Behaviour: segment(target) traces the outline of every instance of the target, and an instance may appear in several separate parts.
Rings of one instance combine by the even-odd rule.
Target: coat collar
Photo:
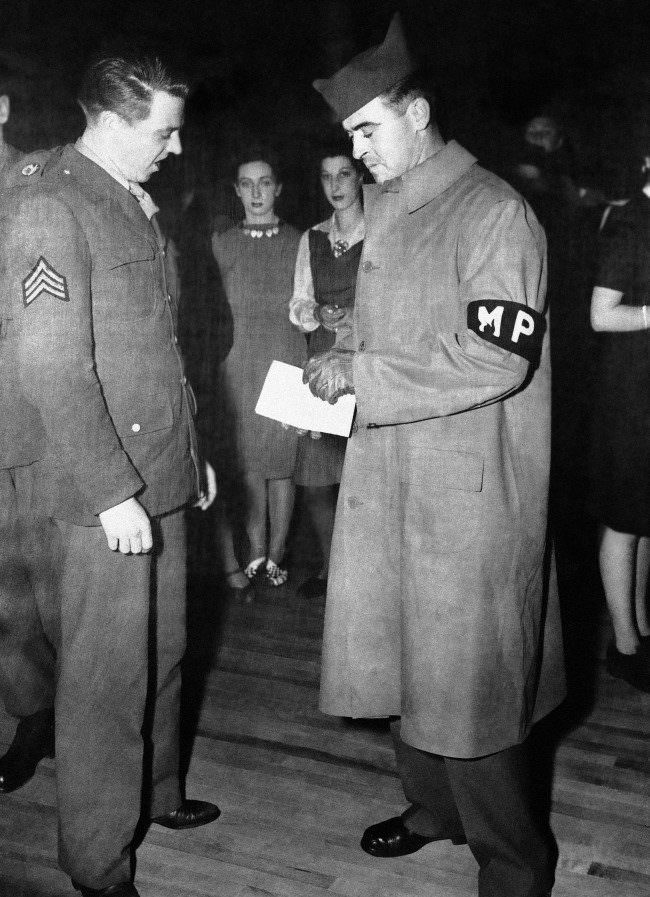
[[[466,173],[478,160],[456,142],[452,140],[439,151],[400,177],[388,181],[378,187],[380,192],[405,193],[408,212],[413,212],[441,194]]]
[[[102,167],[78,151],[74,145],[70,144],[63,147],[58,158],[58,166],[64,173],[67,172],[102,200],[117,203],[132,227],[137,230],[138,234],[145,237],[155,246],[157,242],[153,227],[134,196]]]

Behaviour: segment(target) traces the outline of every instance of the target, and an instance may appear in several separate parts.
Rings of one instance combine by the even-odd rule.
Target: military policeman
[[[37,409],[45,431],[45,455],[27,467],[35,506],[49,515],[56,529],[58,605],[40,615],[56,653],[55,730],[60,863],[83,895],[137,896],[131,873],[134,831],[142,814],[172,829],[200,825],[219,816],[216,805],[182,799],[178,778],[180,667],[185,645],[185,534],[183,508],[203,486],[193,421],[194,399],[184,374],[176,336],[177,299],[167,265],[168,257],[151,198],[141,187],[170,153],[178,154],[187,85],[173,79],[158,59],[104,58],[89,68],[78,96],[88,124],[78,143],[25,160],[8,192],[3,291],[11,309],[16,380],[26,403]],[[151,782],[143,781],[145,706]],[[214,479],[209,469],[209,491],[199,500],[204,508],[214,496]],[[142,793],[151,795],[142,811]]]
[[[555,854],[547,824],[535,818],[525,744],[532,725],[562,701],[564,686],[556,590],[548,589],[547,494],[549,467],[549,361],[543,313],[546,271],[544,234],[529,206],[509,186],[477,165],[476,160],[454,141],[445,144],[433,118],[433,99],[415,70],[396,16],[383,43],[359,55],[329,79],[315,82],[351,138],[354,155],[365,163],[377,183],[365,189],[366,238],[356,287],[354,352],[331,351],[308,362],[304,375],[314,393],[331,402],[346,392],[356,393],[357,423],[347,448],[335,528],[325,621],[321,706],[325,712],[350,717],[401,717],[393,726],[398,768],[410,807],[401,815],[369,827],[361,841],[363,849],[378,858],[408,854],[438,839],[468,844],[478,862],[480,897],[542,897],[552,890]]]

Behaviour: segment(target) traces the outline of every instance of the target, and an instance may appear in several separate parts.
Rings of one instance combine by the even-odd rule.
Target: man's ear
[[[10,114],[10,101],[9,96],[5,95],[0,95],[0,125],[4,125],[8,121]]]
[[[125,119],[117,113],[111,110],[102,110],[97,117],[96,124],[103,128],[106,128],[110,130],[120,129],[124,127],[125,123]]]
[[[426,129],[430,122],[431,116],[430,103],[423,97],[417,97],[412,100],[407,108],[407,112],[417,131],[422,131]]]

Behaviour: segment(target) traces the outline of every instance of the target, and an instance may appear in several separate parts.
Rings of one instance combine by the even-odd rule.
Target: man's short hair
[[[117,56],[100,59],[89,66],[84,75],[77,99],[89,121],[93,121],[104,111],[111,111],[119,115],[131,125],[148,117],[155,92],[164,92],[185,100],[190,89],[184,80],[175,77],[157,56],[145,56],[138,59]]]
[[[380,99],[387,106],[403,112],[415,98],[424,98],[429,104],[431,112],[431,123],[435,122],[435,95],[431,83],[431,75],[423,69],[419,69],[400,80],[384,93],[380,95]]]

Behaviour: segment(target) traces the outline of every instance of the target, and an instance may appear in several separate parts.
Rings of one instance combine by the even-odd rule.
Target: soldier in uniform
[[[2,292],[11,330],[8,381],[37,412],[44,429],[44,448],[18,481],[20,499],[51,519],[56,577],[56,606],[39,607],[41,624],[57,655],[54,703],[60,863],[84,897],[133,897],[138,893],[132,881],[133,839],[140,816],[171,828],[196,827],[219,816],[217,805],[184,799],[178,782],[180,665],[185,646],[185,506],[199,495],[200,506],[206,508],[215,495],[213,471],[208,470],[206,494],[193,421],[194,399],[184,373],[176,338],[177,298],[165,241],[157,222],[155,204],[141,186],[170,153],[179,154],[186,84],[174,80],[157,59],[131,60],[108,57],[87,71],[79,97],[88,125],[77,143],[23,160],[5,195]],[[151,781],[143,778],[145,755]]]
[[[337,510],[325,617],[321,709],[345,717],[398,717],[393,726],[398,769],[410,807],[401,815],[368,827],[360,845],[375,857],[404,856],[440,838],[468,844],[479,865],[479,897],[541,897],[550,893],[554,878],[555,849],[546,820],[538,820],[532,799],[526,740],[532,725],[563,700],[564,686],[557,594],[551,579],[547,535],[547,497],[549,466],[549,360],[543,312],[546,272],[544,233],[530,208],[511,187],[478,166],[475,159],[454,141],[445,144],[433,118],[433,99],[415,70],[396,16],[382,45],[366,50],[328,80],[314,82],[352,139],[353,154],[365,163],[377,183],[365,189],[366,234],[355,296],[353,351],[332,350],[308,362],[304,376],[315,394],[333,403],[342,394],[356,392],[356,425],[348,444]]]
[[[54,741],[52,708],[55,661],[52,647],[45,636],[37,608],[40,602],[51,599],[55,578],[48,552],[53,532],[47,518],[29,512],[29,494],[16,488],[16,480],[28,485],[28,465],[44,456],[44,432],[36,410],[19,398],[17,390],[8,388],[10,373],[15,363],[14,346],[10,341],[13,333],[9,310],[0,308],[0,437],[0,690],[7,712],[19,720],[15,736],[7,752],[0,759],[0,792],[6,793],[15,790],[31,777],[40,759],[53,753]],[[4,128],[10,117],[11,79],[0,74],[0,191],[4,186],[11,167],[22,154],[4,140]],[[0,192],[0,222],[2,222],[2,201]]]

